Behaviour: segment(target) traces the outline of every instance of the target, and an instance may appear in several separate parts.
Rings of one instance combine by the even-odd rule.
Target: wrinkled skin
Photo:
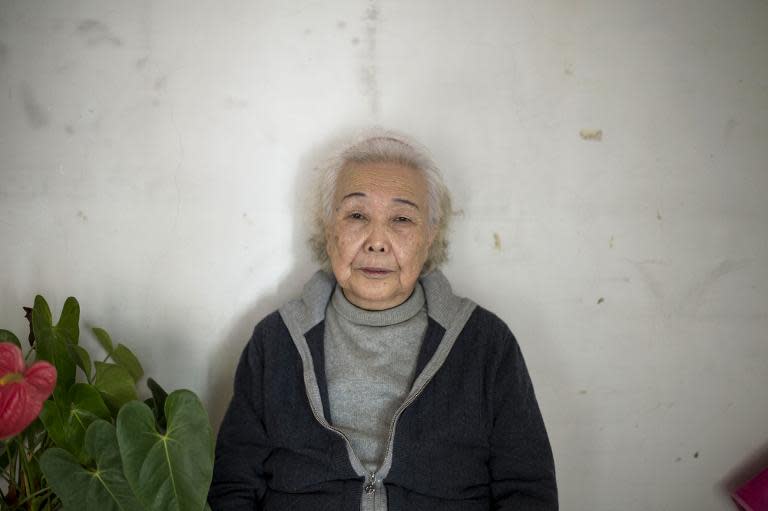
[[[419,170],[393,163],[367,163],[363,164],[348,164],[340,173],[334,198],[334,211],[326,231],[326,248],[333,272],[346,298],[356,306],[369,310],[384,310],[398,305],[406,300],[414,290],[436,232],[429,222],[427,182]]]

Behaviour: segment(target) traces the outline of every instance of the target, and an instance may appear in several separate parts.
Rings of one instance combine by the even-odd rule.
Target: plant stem
[[[22,496],[31,490],[29,476],[29,466],[25,447],[21,435],[16,437],[19,447],[18,457],[21,463],[19,477],[19,495]]]
[[[51,492],[51,488],[44,488],[36,492],[26,496],[24,499],[20,500],[17,504],[19,505],[23,504],[32,499],[47,492]]]

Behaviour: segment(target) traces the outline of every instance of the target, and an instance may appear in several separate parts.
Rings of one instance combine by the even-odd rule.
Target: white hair
[[[309,241],[314,257],[326,270],[330,270],[330,264],[326,248],[326,229],[333,215],[334,200],[339,173],[349,164],[392,163],[408,167],[421,172],[426,181],[428,193],[428,219],[435,236],[422,271],[423,275],[443,264],[447,259],[448,237],[448,227],[451,214],[451,198],[440,171],[425,148],[407,136],[397,132],[377,128],[366,131],[335,151],[317,168],[316,185],[313,189],[314,199],[312,230]]]

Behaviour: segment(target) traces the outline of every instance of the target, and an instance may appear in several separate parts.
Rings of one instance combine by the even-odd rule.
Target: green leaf
[[[121,366],[114,364],[95,361],[95,366],[96,370],[94,382],[94,386],[101,392],[106,402],[112,409],[117,410],[130,401],[138,399],[135,388],[135,383],[133,379],[126,369]]]
[[[65,426],[60,407],[55,400],[48,400],[44,403],[39,417],[50,437],[57,446],[71,450],[72,448],[68,441],[68,437],[65,430]]]
[[[167,397],[165,408],[165,414],[168,420],[167,432],[163,435],[157,430],[152,411],[144,404],[138,401],[129,403],[120,410],[117,420],[117,435],[126,478],[140,501],[150,511],[180,511],[203,510],[212,475],[213,457],[213,438],[206,412],[195,394],[187,390],[177,390]]]
[[[36,337],[48,334],[53,327],[51,311],[46,301],[41,295],[36,295],[33,308],[32,324],[34,333]]]
[[[70,354],[65,341],[52,336],[41,337],[36,334],[36,338],[37,360],[45,360],[53,364],[57,372],[57,388],[68,389],[75,381],[76,365]]]
[[[64,304],[60,318],[55,328],[68,342],[77,344],[79,339],[79,327],[80,307],[78,301],[73,297],[68,297]]]
[[[82,383],[74,384],[69,392],[70,404],[70,409],[69,414],[73,424],[80,426],[83,430],[83,435],[88,425],[98,419],[102,419],[107,420],[111,419],[111,414],[102,397],[98,389],[93,385]]]
[[[89,461],[88,455],[84,448],[84,441],[87,429],[94,422],[99,419],[111,419],[111,415],[99,392],[93,385],[79,383],[72,386],[66,396],[55,401],[51,400],[46,401],[40,416],[50,436],[58,447],[65,449],[77,458],[82,464]]]
[[[77,342],[77,338],[72,338],[72,328],[71,323],[79,318],[79,306],[75,307],[77,302],[72,299],[68,299],[64,309],[67,318],[64,322],[64,328],[54,327],[49,306],[43,297],[39,295],[35,298],[32,316],[33,330],[36,341],[37,359],[47,361],[53,364],[57,371],[57,388],[68,389],[75,381],[76,365],[67,348],[67,344]]]
[[[19,340],[16,335],[9,331],[8,330],[0,329],[0,342],[7,342],[12,343],[21,348],[21,344]]]
[[[105,421],[96,421],[89,427],[85,437],[85,448],[96,464],[96,470],[83,468],[67,451],[56,448],[49,448],[41,457],[41,468],[54,491],[61,499],[66,510],[97,511],[144,511],[127,482],[123,474],[123,468],[114,427]]]
[[[167,392],[153,379],[148,377],[147,385],[152,394],[152,407],[155,414],[156,421],[160,428],[164,430],[167,427],[165,413],[165,402],[167,398]]]
[[[67,344],[70,357],[75,361],[77,366],[81,368],[89,381],[91,380],[92,370],[92,366],[90,356],[87,350],[76,344]]]
[[[96,327],[92,329],[92,330],[97,340],[102,347],[108,355],[112,354],[114,350],[113,345],[111,338],[107,332],[103,329]]]
[[[133,353],[126,347],[123,344],[119,344],[111,354],[113,360],[119,365],[125,368],[130,374],[136,383],[143,376],[144,372],[140,363]]]

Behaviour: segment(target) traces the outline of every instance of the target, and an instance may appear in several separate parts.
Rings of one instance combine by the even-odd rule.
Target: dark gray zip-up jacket
[[[344,436],[330,424],[323,349],[324,313],[335,284],[332,274],[318,271],[306,285],[301,299],[289,303],[259,322],[240,359],[235,378],[234,394],[218,434],[213,480],[208,499],[213,511],[359,511],[365,491],[371,492],[382,482],[387,490],[389,511],[556,510],[558,505],[552,452],[527,370],[514,336],[500,318],[469,300],[454,296],[444,275],[437,269],[421,279],[427,304],[428,326],[418,358],[413,387],[392,421],[385,460],[375,475],[374,485]]]

